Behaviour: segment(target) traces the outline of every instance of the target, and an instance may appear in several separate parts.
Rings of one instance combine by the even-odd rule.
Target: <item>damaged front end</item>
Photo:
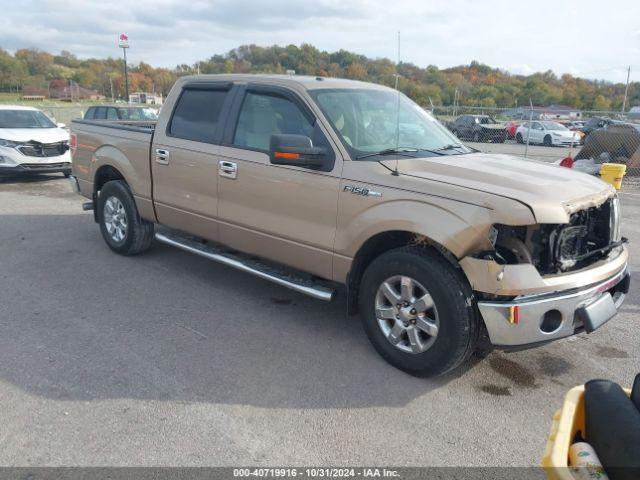
[[[520,226],[493,225],[489,233],[489,241],[493,248],[462,259],[460,263],[478,298],[478,306],[493,344],[507,347],[533,344],[565,337],[584,330],[593,331],[614,316],[622,303],[629,287],[629,275],[627,271],[628,252],[625,245],[626,241],[620,234],[620,208],[618,198],[614,196],[598,204],[572,212],[567,223]]]
[[[531,263],[541,275],[559,274],[582,269],[604,258],[614,249],[628,241],[620,236],[620,213],[619,198],[613,197],[602,204],[575,212],[571,215],[567,224],[546,224],[514,227],[499,225],[493,227],[490,235],[495,251],[480,253],[479,258],[493,259],[501,265]]]

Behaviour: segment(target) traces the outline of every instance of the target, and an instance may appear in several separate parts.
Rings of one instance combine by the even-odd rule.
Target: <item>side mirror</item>
[[[320,167],[324,165],[326,157],[326,149],[323,147],[313,147],[311,138],[303,135],[285,134],[273,134],[270,139],[270,159],[271,163],[281,165],[291,165],[305,167]]]

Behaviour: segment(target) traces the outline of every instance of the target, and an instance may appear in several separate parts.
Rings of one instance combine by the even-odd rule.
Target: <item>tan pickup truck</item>
[[[459,366],[485,337],[498,348],[520,348],[594,330],[614,316],[629,289],[628,251],[620,232],[620,206],[614,190],[599,179],[556,166],[509,156],[480,153],[462,144],[426,111],[393,89],[361,82],[317,77],[262,75],[205,75],[180,78],[169,95],[156,124],[77,120],[72,123],[73,187],[88,199],[107,245],[118,254],[131,255],[145,251],[156,240],[242,270],[327,302],[340,284],[346,286],[348,312],[361,314],[364,329],[377,351],[393,365],[414,375],[437,375]]]

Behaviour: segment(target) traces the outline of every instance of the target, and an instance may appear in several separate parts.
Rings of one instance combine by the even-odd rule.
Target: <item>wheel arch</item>
[[[358,299],[360,283],[363,274],[368,265],[379,256],[393,249],[414,245],[422,248],[434,250],[456,268],[460,269],[456,256],[449,250],[441,244],[425,235],[405,230],[391,230],[380,232],[367,239],[361,246],[354,257],[347,278],[347,308],[348,314],[353,315],[358,313]]]
[[[93,191],[92,198],[94,206],[93,213],[95,222],[98,222],[98,214],[97,207],[98,193],[107,182],[115,180],[122,180],[126,183],[127,182],[123,174],[117,168],[110,164],[105,163],[96,169],[93,179]]]

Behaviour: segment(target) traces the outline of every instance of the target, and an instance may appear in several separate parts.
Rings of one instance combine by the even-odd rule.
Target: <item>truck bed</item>
[[[77,150],[73,156],[74,174],[78,179],[82,194],[90,199],[94,188],[93,184],[100,167],[106,165],[112,166],[124,175],[137,201],[147,203],[151,202],[150,150],[156,123],[155,121],[126,121],[92,120],[77,119],[72,121],[71,132],[77,136]]]

